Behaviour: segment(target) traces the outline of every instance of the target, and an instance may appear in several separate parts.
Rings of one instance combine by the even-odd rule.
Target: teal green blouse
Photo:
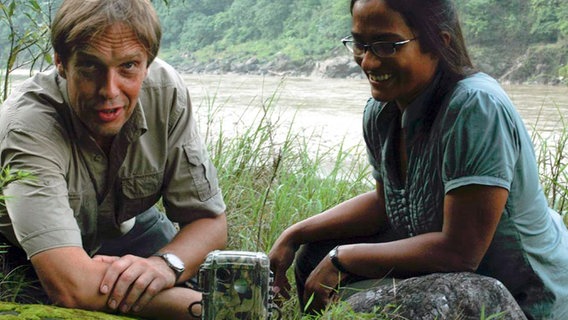
[[[438,79],[401,114],[396,105],[369,99],[364,112],[364,135],[374,178],[384,186],[387,213],[392,227],[405,236],[410,237],[425,233],[441,231],[443,222],[444,195],[454,189],[473,184],[502,187],[510,192],[494,239],[477,272],[500,280],[510,291],[528,316],[538,319],[568,319],[568,232],[559,214],[549,208],[540,184],[533,145],[522,120],[506,93],[494,79],[484,73],[476,73],[459,82],[440,104],[434,105],[430,103],[439,83]],[[406,129],[408,167],[405,181],[401,181],[396,164],[396,140],[401,127]]]

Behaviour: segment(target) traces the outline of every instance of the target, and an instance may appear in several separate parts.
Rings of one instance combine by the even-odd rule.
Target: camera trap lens
[[[219,268],[216,272],[216,276],[219,281],[224,282],[230,282],[232,279],[232,271],[226,268]]]

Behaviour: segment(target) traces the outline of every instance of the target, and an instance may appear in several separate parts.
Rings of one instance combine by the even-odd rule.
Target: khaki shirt
[[[33,174],[33,178],[10,183],[3,191],[6,206],[0,206],[0,232],[12,241],[21,245],[29,257],[48,249],[67,246],[82,246],[91,255],[97,250],[102,240],[116,237],[128,230],[128,221],[162,200],[167,215],[173,221],[185,224],[200,218],[221,214],[225,208],[215,169],[199,135],[187,89],[181,78],[172,67],[157,58],[151,65],[142,87],[136,109],[115,139],[108,157],[98,146],[69,106],[66,81],[53,70],[38,74],[25,82],[5,102],[0,110],[0,166],[14,170],[22,170]]]

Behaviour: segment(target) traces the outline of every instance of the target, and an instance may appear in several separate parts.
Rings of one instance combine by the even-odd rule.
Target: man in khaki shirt
[[[34,76],[13,93],[0,109],[0,163],[2,167],[31,173],[34,177],[10,183],[3,191],[7,206],[0,208],[0,233],[14,245],[24,250],[51,302],[68,307],[126,313],[148,318],[179,319],[191,318],[187,309],[190,303],[201,299],[201,294],[182,285],[195,275],[208,252],[225,247],[227,236],[225,208],[215,169],[199,136],[187,90],[180,76],[169,65],[157,58],[161,31],[156,13],[149,0],[64,0],[52,24],[52,43],[55,54],[55,69]],[[161,200],[166,214],[159,212],[155,205]]]

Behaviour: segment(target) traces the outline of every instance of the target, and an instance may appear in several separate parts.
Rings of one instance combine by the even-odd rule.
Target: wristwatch
[[[329,257],[331,261],[335,268],[341,272],[346,274],[349,273],[341,264],[339,261],[338,256],[338,246],[335,246],[329,253]]]
[[[156,256],[161,257],[174,272],[176,277],[176,282],[184,271],[185,270],[185,266],[183,262],[180,258],[175,255],[171,253],[157,253],[153,255]]]

